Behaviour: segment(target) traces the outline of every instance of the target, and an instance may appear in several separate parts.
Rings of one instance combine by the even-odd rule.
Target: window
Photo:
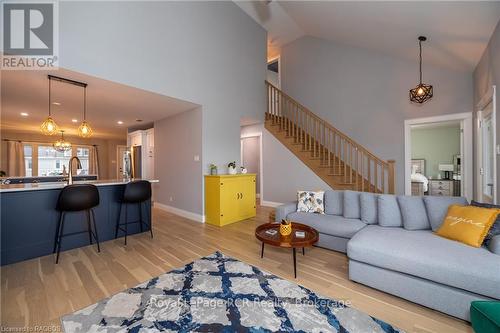
[[[72,153],[71,151],[61,152],[56,151],[52,146],[43,146],[41,144],[38,148],[38,176],[56,176],[63,175],[63,171],[67,171],[68,164],[71,157]]]
[[[88,175],[89,173],[89,158],[90,150],[89,148],[77,147],[77,153],[76,155],[80,160],[82,168],[81,170],[78,170],[78,174],[81,175]]]
[[[32,170],[33,166],[33,158],[32,160],[33,149],[32,145],[26,144],[25,144],[23,148],[24,148],[25,169],[25,176],[27,177],[31,177],[33,174]]]
[[[75,169],[74,174],[81,175],[89,175],[90,158],[91,150],[89,146],[73,146],[72,150],[64,152],[59,152],[54,149],[51,144],[45,143],[30,143],[32,142],[23,144],[24,151],[25,167],[25,173],[26,177],[62,176],[64,172],[69,172],[68,167],[70,158],[76,155],[80,160],[82,165],[82,169]]]

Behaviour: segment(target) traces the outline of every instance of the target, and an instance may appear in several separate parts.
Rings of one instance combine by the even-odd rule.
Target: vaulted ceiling
[[[357,47],[371,49],[402,58],[417,59],[417,37],[422,34],[429,38],[424,47],[424,61],[457,70],[472,71],[478,62],[500,18],[500,1],[388,1],[384,2],[376,1],[278,1],[267,1],[236,2],[242,9],[268,31],[269,58],[278,55],[281,47],[294,40],[306,35]]]

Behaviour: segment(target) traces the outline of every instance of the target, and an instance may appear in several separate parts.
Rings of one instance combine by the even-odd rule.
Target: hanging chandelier
[[[87,85],[85,83],[84,90],[84,103],[83,116],[83,120],[81,124],[78,129],[78,134],[80,137],[87,138],[93,135],[93,131],[89,124],[86,120],[86,89]]]
[[[58,129],[58,127],[54,120],[52,119],[51,114],[51,103],[52,105],[51,96],[51,82],[52,80],[50,76],[47,78],[49,79],[48,100],[48,116],[41,125],[40,130],[41,128],[41,132],[45,135],[53,135],[57,133]]]
[[[428,39],[424,36],[418,37],[419,43],[419,84],[414,88],[409,91],[409,96],[411,101],[417,103],[421,104],[427,101],[433,97],[433,87],[434,86],[422,83],[422,43]]]
[[[62,130],[60,130],[61,136],[61,138],[54,142],[53,145],[54,149],[59,152],[63,152],[68,151],[72,149],[72,144],[68,141],[65,140],[64,135],[64,131]]]

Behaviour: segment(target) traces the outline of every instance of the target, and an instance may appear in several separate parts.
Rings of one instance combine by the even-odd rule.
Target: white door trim
[[[262,205],[263,197],[263,154],[262,133],[252,133],[248,134],[242,135],[240,137],[240,160],[243,166],[243,144],[242,140],[246,138],[257,137],[259,138],[259,201],[260,205]]]
[[[482,166],[482,134],[479,129],[480,125],[480,121],[483,119],[483,110],[491,101],[492,105],[493,140],[493,149],[494,153],[493,162],[493,182],[494,186],[493,197],[493,203],[498,204],[497,163],[497,144],[496,121],[496,87],[494,84],[476,105],[477,115],[476,147],[476,173],[475,177],[476,181],[476,195],[474,199],[481,200],[482,194],[482,178],[479,171],[480,166]]]
[[[472,163],[473,159],[473,129],[472,112],[465,112],[439,116],[409,119],[404,121],[405,153],[404,169],[405,179],[405,195],[411,195],[411,171],[409,167],[411,160],[411,126],[414,125],[441,122],[459,120],[463,122],[463,129],[464,145],[461,159],[462,163],[462,191],[464,196],[470,201],[473,197],[473,167]]]

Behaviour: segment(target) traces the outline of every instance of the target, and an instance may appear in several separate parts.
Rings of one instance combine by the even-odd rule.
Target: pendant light
[[[57,133],[58,129],[58,127],[54,120],[52,119],[51,114],[51,103],[52,105],[51,96],[51,84],[52,80],[50,76],[48,78],[49,82],[48,99],[48,116],[45,120],[41,125],[41,132],[45,135],[53,135]]]
[[[72,144],[64,139],[64,131],[62,130],[60,130],[61,136],[61,138],[54,142],[53,145],[54,149],[59,152],[64,152],[68,151],[72,149]]]
[[[86,90],[87,86],[85,83],[84,90],[84,103],[83,120],[81,124],[78,129],[78,134],[80,137],[87,138],[93,135],[93,131],[89,124],[86,120]]]
[[[419,43],[419,84],[414,88],[409,91],[409,96],[411,101],[417,103],[421,104],[427,101],[433,97],[433,87],[434,86],[422,83],[422,43],[428,39],[424,36],[418,37]]]

